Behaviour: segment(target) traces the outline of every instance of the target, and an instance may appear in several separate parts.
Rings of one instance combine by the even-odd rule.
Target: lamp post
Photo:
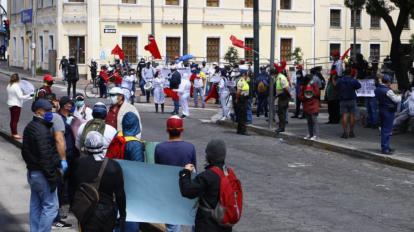
[[[188,54],[188,0],[183,0],[183,55]]]
[[[154,0],[151,0],[151,35],[154,36],[155,36],[155,11]]]
[[[276,0],[272,0],[271,19],[271,38],[270,59],[270,70],[274,69],[273,64],[274,64],[275,56],[275,46],[276,26]],[[275,77],[271,76],[270,80],[269,99],[269,121],[268,126],[271,130],[273,126],[274,110],[274,88],[273,90],[274,82],[274,78]],[[269,72],[273,75],[274,72]]]

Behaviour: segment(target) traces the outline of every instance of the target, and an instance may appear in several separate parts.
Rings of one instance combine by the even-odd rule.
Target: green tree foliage
[[[232,46],[231,45],[225,55],[224,59],[229,63],[231,64],[238,63],[239,59],[239,57],[238,50],[234,47]]]

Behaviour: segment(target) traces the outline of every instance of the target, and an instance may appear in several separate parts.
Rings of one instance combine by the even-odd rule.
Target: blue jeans
[[[180,107],[179,101],[173,101],[174,105],[174,110],[173,113],[174,111],[177,115],[179,112],[179,105]]]
[[[367,118],[367,124],[370,125],[377,125],[378,123],[378,106],[377,99],[374,97],[367,97],[366,100]]]
[[[248,98],[247,107],[247,122],[248,124],[252,124],[253,117],[252,112],[252,98]]]
[[[170,232],[180,232],[181,230],[181,226],[179,225],[173,225],[167,224],[165,225],[167,230],[165,231]]]
[[[51,192],[50,186],[48,182],[41,171],[29,171],[27,176],[28,182],[30,186],[31,191],[30,202],[30,231],[37,232],[50,232],[54,218],[55,218],[58,212],[59,206],[58,200],[57,191]]]
[[[391,112],[387,109],[380,109],[381,129],[381,146],[382,152],[388,152],[390,149],[390,137],[392,132],[393,126],[394,117],[395,113],[393,112]]]
[[[205,106],[203,91],[203,88],[194,88],[194,103],[195,107],[198,107],[198,100],[199,96],[201,97],[202,107],[203,109]]]

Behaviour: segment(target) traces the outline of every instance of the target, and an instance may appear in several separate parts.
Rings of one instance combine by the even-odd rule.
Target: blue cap
[[[391,81],[391,80],[390,76],[386,75],[384,77],[383,75],[382,82],[385,83],[390,83]]]
[[[52,110],[52,106],[50,102],[47,100],[43,99],[39,99],[34,103],[33,108],[33,112],[37,111],[39,109],[43,109],[47,111],[48,111]]]

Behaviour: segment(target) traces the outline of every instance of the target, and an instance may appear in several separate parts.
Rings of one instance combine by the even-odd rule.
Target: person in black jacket
[[[215,173],[208,169],[214,166],[224,169],[223,168],[225,164],[226,150],[226,146],[223,140],[213,139],[208,144],[206,148],[206,159],[208,163],[205,171],[200,174],[193,180],[191,178],[191,174],[195,168],[193,164],[187,164],[183,170],[179,174],[180,178],[179,180],[180,190],[183,197],[193,199],[197,197],[200,199],[195,221],[195,232],[231,232],[233,228],[219,225],[212,216],[211,212],[203,210],[202,208],[214,208],[217,206],[219,199],[220,177]],[[206,201],[208,205],[205,204]]]
[[[115,226],[118,213],[119,211],[120,219],[120,232],[124,232],[126,213],[126,198],[124,188],[124,183],[122,170],[119,164],[113,160],[109,160],[103,174],[98,191],[100,196],[97,208],[95,210],[90,218],[85,223],[81,224],[81,232],[112,232]],[[105,157],[103,143],[103,137],[98,131],[91,131],[86,135],[85,144],[87,155],[76,160],[73,166],[73,173],[71,182],[74,186],[70,189],[76,190],[81,183],[92,183],[97,177],[102,164]]]
[[[68,83],[67,92],[67,96],[70,97],[70,90],[73,85],[73,99],[76,95],[76,84],[79,79],[79,74],[78,67],[76,63],[76,61],[74,57],[70,57],[69,60],[69,64],[67,70],[67,79]]]
[[[57,214],[59,206],[57,192],[56,190],[58,181],[60,177],[59,170],[60,161],[58,153],[56,149],[55,142],[51,132],[53,115],[51,111],[52,109],[50,102],[44,99],[38,99],[33,106],[34,116],[32,120],[26,127],[23,134],[23,145],[21,154],[26,164],[28,172],[27,176],[31,191],[30,204],[30,231],[50,231],[52,226],[53,221]]]

